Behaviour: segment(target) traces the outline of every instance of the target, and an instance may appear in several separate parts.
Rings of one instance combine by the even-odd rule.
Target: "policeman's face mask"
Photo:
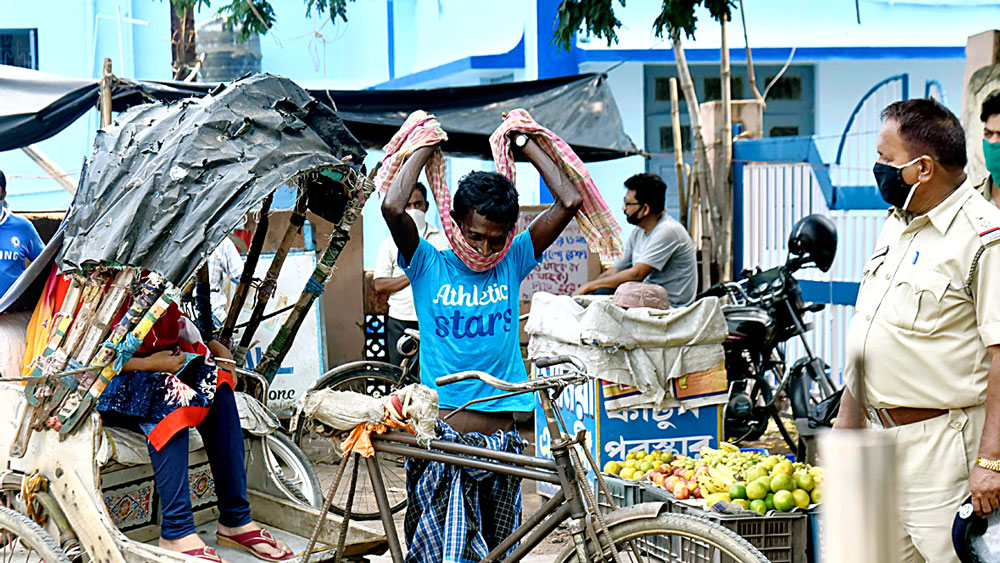
[[[905,211],[920,183],[919,181],[914,184],[907,184],[904,180],[902,174],[903,170],[919,161],[923,156],[916,158],[905,164],[899,166],[875,162],[873,172],[881,196],[889,205]]]

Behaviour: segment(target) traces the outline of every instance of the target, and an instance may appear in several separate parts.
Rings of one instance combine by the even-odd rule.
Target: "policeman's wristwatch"
[[[1000,460],[992,460],[981,457],[978,457],[976,463],[979,466],[992,471],[996,472],[1000,472]]]

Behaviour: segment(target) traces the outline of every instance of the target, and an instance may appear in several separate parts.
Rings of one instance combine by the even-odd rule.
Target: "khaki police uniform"
[[[951,540],[951,525],[961,501],[969,494],[968,479],[975,460],[984,423],[989,359],[987,347],[1000,344],[1000,218],[1000,210],[981,198],[968,180],[935,208],[921,216],[893,210],[885,222],[874,252],[865,264],[855,312],[848,331],[846,379],[856,398],[863,388],[865,404],[873,409],[915,408],[948,410],[940,415],[897,427],[880,414],[872,417],[875,430],[890,434],[897,441],[902,535],[899,539],[900,561],[957,562]]]
[[[987,201],[996,205],[992,198],[991,187],[992,185],[990,181],[992,176],[988,175],[981,180],[981,181],[974,185],[974,189],[982,195]]]

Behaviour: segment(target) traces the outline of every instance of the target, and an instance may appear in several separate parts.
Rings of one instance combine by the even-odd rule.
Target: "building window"
[[[37,37],[37,29],[0,29],[0,64],[38,70]]]
[[[706,101],[721,101],[721,78],[717,76],[711,76],[703,78],[704,96]],[[743,84],[742,77],[736,76],[732,76],[730,80],[731,98],[733,100],[743,99]]]
[[[770,128],[769,133],[769,137],[799,136],[799,128],[796,126],[775,126]]]
[[[772,86],[768,96],[768,100],[802,100],[802,78],[799,76],[783,76]],[[769,75],[766,79],[765,84],[770,84],[775,77]]]
[[[668,102],[671,100],[670,93],[670,77],[656,77],[654,80],[654,101],[663,101]],[[678,92],[679,90],[679,84],[678,86]]]
[[[660,150],[663,152],[668,152],[672,154],[674,147],[673,126],[662,126],[659,128],[660,140]],[[682,151],[690,151],[691,128],[687,125],[681,125]]]

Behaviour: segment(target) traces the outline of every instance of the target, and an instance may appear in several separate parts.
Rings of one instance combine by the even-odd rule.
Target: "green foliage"
[[[569,50],[575,33],[582,29],[594,37],[606,39],[608,46],[618,41],[617,30],[622,24],[614,14],[614,0],[563,0],[557,12],[557,20],[553,40],[562,49]],[[682,32],[689,37],[693,37],[697,19],[695,13],[697,7],[703,5],[715,20],[730,19],[734,0],[663,0],[660,14],[654,19],[653,28],[656,37],[662,37],[665,28],[671,36]],[[625,0],[617,0],[622,7],[626,5]]]
[[[663,37],[663,32],[665,28],[671,37],[683,31],[688,38],[693,38],[696,27],[696,20],[695,11],[696,7],[702,4],[708,9],[710,14],[716,21],[731,20],[731,9],[734,5],[733,0],[663,0],[663,6],[661,12],[655,19],[653,25],[654,34],[658,38]]]
[[[240,39],[244,40],[254,33],[264,35],[271,29],[276,21],[275,13],[270,0],[230,0],[229,3],[219,8],[218,13],[224,15],[227,23],[240,30]],[[355,0],[304,0],[306,7],[306,14],[308,18],[314,14],[319,17],[329,14],[330,19],[338,18],[347,22],[347,4]],[[170,0],[179,11],[186,10],[196,10],[202,7],[211,8],[211,0]]]

